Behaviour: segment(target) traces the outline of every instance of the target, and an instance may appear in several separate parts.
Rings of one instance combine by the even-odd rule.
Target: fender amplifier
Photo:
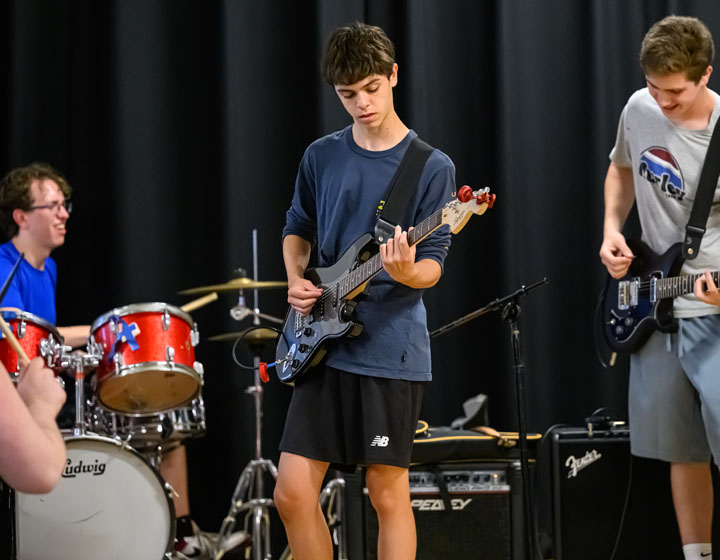
[[[525,558],[524,518],[520,464],[516,461],[499,462],[448,463],[414,466],[409,469],[411,500],[416,523],[418,544],[416,559],[421,560],[478,560],[521,560]],[[367,495],[367,489],[363,487],[364,559],[377,559],[377,518]]]
[[[617,560],[644,558],[682,558],[681,544],[675,518],[670,488],[669,464],[630,456],[628,428],[589,431],[581,428],[562,428],[554,431],[552,436],[553,476],[553,505],[555,556],[556,560],[606,560],[612,557]]]

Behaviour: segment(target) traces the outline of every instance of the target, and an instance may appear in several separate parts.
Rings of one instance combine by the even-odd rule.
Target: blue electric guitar
[[[617,352],[632,352],[638,350],[655,330],[663,332],[676,332],[678,323],[673,316],[673,298],[683,295],[693,293],[695,282],[703,274],[678,276],[684,260],[682,253],[682,243],[677,243],[672,246],[662,255],[657,255],[643,242],[635,240],[628,240],[628,245],[635,256],[627,275],[619,280],[609,278],[606,289],[602,320],[602,329],[606,340],[611,349]],[[720,272],[715,271],[711,273],[714,281],[718,285]]]
[[[330,267],[309,269],[304,276],[324,291],[308,315],[304,316],[289,308],[276,349],[276,370],[281,382],[290,383],[317,363],[326,355],[326,342],[343,337],[356,337],[362,331],[363,325],[353,319],[353,312],[357,304],[357,299],[363,292],[368,282],[383,269],[382,262],[372,235],[367,233],[355,241],[337,262]],[[450,202],[408,232],[408,244],[413,245],[421,241],[442,225],[448,225],[452,233],[458,233],[473,214],[482,214],[494,205],[495,197],[487,188],[473,192],[470,187],[465,186],[458,191],[458,199]]]

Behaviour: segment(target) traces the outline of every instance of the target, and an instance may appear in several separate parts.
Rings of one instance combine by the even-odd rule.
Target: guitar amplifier
[[[578,428],[563,428],[554,431],[552,437],[553,504],[555,560],[606,560],[612,557],[616,560],[644,558],[682,558],[681,544],[675,518],[670,488],[668,463],[630,456],[628,429],[594,430],[591,436],[586,429]],[[612,555],[617,540],[617,551]]]
[[[409,472],[411,499],[417,530],[417,560],[478,560],[525,560],[525,541],[523,503],[520,465],[518,461],[502,462],[449,463],[413,466]],[[362,511],[364,540],[363,544],[365,560],[375,560],[377,556],[377,540],[378,528],[377,517],[368,497],[367,489],[363,487]]]

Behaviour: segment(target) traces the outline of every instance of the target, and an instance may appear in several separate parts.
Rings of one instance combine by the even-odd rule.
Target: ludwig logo
[[[599,460],[603,455],[594,449],[591,451],[587,451],[584,456],[578,459],[572,455],[568,457],[564,465],[569,468],[568,479],[570,478],[577,477],[578,472],[593,463]]]
[[[389,443],[389,437],[387,436],[382,436],[376,435],[370,445],[372,446],[383,447],[387,447]]]
[[[77,464],[73,464],[72,458],[68,457],[66,461],[66,465],[62,475],[63,478],[73,478],[79,475],[88,474],[95,476],[100,476],[104,474],[106,467],[106,463],[101,463],[96,458],[94,463],[89,463],[85,464],[82,459]]]

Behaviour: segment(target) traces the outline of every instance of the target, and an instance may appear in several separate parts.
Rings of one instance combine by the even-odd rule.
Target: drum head
[[[136,452],[108,439],[88,436],[67,439],[66,444],[68,457],[62,479],[51,493],[43,495],[31,495],[18,492],[16,505],[17,549],[17,560],[91,560],[106,559],[161,560],[170,549],[174,540],[174,509],[158,473]]]
[[[112,411],[132,415],[147,415],[170,410],[185,405],[198,395],[201,383],[199,375],[193,370],[182,365],[175,364],[171,366],[165,363],[152,362],[125,369],[120,376],[114,375],[99,382],[97,393],[97,398],[104,407]]]

